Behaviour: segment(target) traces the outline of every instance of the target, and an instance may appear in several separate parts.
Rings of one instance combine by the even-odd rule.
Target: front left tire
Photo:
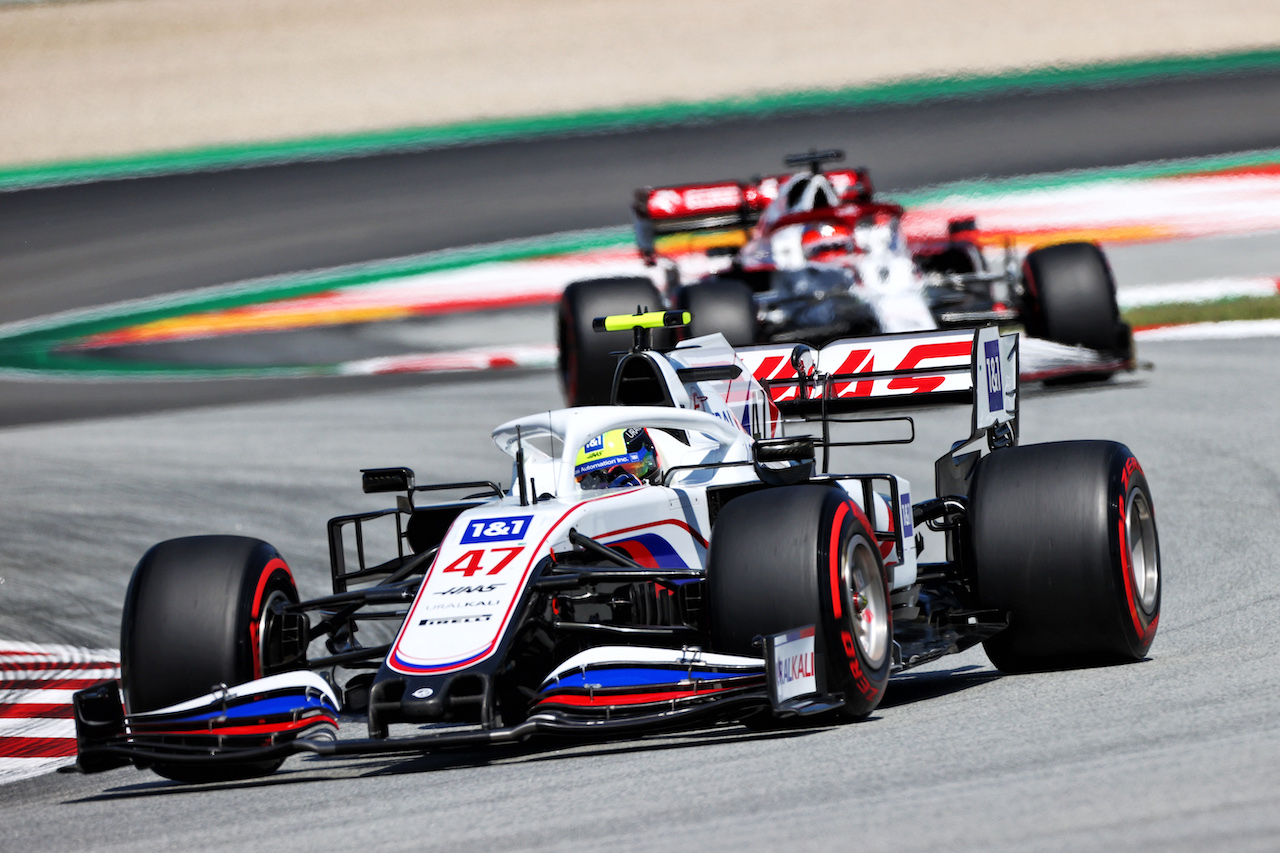
[[[762,652],[753,639],[811,625],[816,627],[815,647],[825,651],[827,692],[844,696],[843,715],[856,719],[866,718],[882,700],[892,665],[892,627],[888,580],[872,530],[864,514],[842,489],[815,484],[768,488],[736,498],[725,505],[717,517],[708,560],[707,580],[713,642],[716,651],[759,657]]]
[[[1079,345],[1104,353],[1132,357],[1131,329],[1121,319],[1116,296],[1116,286],[1104,254],[1096,244],[1084,242],[1070,242],[1040,248],[1029,252],[1023,263],[1023,322],[1029,335],[1068,345]]]
[[[562,295],[557,314],[558,370],[567,406],[609,405],[618,357],[614,353],[627,350],[634,344],[631,332],[595,332],[592,325],[594,318],[619,314],[633,314],[639,308],[648,311],[662,311],[665,305],[656,287],[650,279],[641,277],[621,277],[605,279],[578,281],[568,285]],[[657,328],[652,333],[654,348],[668,348],[673,344],[671,332]]]

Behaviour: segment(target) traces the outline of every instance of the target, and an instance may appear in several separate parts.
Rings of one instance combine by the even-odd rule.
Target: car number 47
[[[475,549],[467,551],[443,569],[444,572],[460,572],[469,578],[482,571],[491,576],[499,573],[523,551],[525,547],[497,547],[490,549]],[[492,562],[492,558],[497,558],[497,563],[486,569],[486,564]]]

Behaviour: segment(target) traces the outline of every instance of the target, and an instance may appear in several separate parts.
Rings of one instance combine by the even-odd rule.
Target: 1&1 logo
[[[533,516],[526,516],[479,519],[468,522],[464,533],[460,540],[462,544],[522,540],[526,534]]]
[[[993,412],[999,412],[1004,410],[1005,406],[1003,398],[1002,377],[999,340],[984,342],[984,352],[986,371],[989,410]]]

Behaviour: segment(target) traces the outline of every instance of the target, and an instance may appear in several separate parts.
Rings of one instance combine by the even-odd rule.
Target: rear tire
[[[688,338],[720,332],[732,347],[749,346],[756,342],[757,331],[756,310],[751,289],[744,283],[734,279],[714,278],[703,282],[682,287],[676,295],[678,309],[692,312],[692,321],[685,331]]]
[[[1097,351],[1132,357],[1131,329],[1120,319],[1114,280],[1102,250],[1093,243],[1075,242],[1054,245],[1031,251],[1023,262],[1024,295],[1022,308],[1023,322],[1029,335],[1068,345],[1081,345]]]
[[[269,641],[273,604],[298,601],[296,586],[286,563],[272,546],[260,540],[233,536],[195,536],[161,542],[150,549],[136,566],[125,600],[121,638],[121,670],[127,714],[152,711],[207,694],[220,684],[236,685],[264,676],[278,653]],[[160,775],[180,781],[199,782],[243,778],[272,773],[284,759],[242,765],[209,767],[158,764],[152,768]]]
[[[708,593],[714,650],[738,655],[761,656],[752,639],[810,625],[816,627],[815,648],[825,652],[826,692],[844,695],[844,715],[861,719],[872,712],[883,696],[891,668],[892,627],[888,583],[875,538],[862,512],[842,490],[827,486],[803,485],[765,489],[745,495],[726,504],[717,517],[708,562]]]
[[[557,318],[558,370],[567,406],[605,405],[609,403],[618,358],[610,353],[628,350],[633,345],[633,332],[595,332],[591,324],[596,317],[635,313],[638,306],[650,311],[662,311],[665,304],[650,278],[626,277],[574,282],[568,285],[561,298]],[[653,345],[661,350],[674,344],[672,333],[665,330],[653,330]]]
[[[1141,660],[1146,655],[1158,627],[1161,593],[1159,547],[1152,499],[1140,465],[1125,446],[1107,441],[1071,441],[1007,448],[988,455],[979,463],[970,493],[969,512],[972,563],[976,575],[980,605],[1010,614],[1010,627],[983,644],[994,666],[1009,673]]]

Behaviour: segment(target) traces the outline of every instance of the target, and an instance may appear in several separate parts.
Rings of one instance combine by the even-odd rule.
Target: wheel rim
[[[1129,496],[1126,508],[1126,536],[1129,553],[1129,564],[1135,599],[1145,614],[1153,614],[1159,589],[1159,559],[1155,536],[1155,524],[1150,505],[1142,491],[1136,488]]]
[[[285,592],[279,589],[275,589],[270,592],[262,606],[258,622],[257,646],[256,653],[257,671],[265,677],[271,667],[280,663],[271,652],[271,642],[277,619],[274,607],[277,603],[286,604],[290,603],[290,598]]]
[[[889,646],[889,612],[885,589],[878,563],[871,548],[863,538],[855,537],[846,549],[842,571],[853,637],[868,665],[874,670],[884,662]]]

